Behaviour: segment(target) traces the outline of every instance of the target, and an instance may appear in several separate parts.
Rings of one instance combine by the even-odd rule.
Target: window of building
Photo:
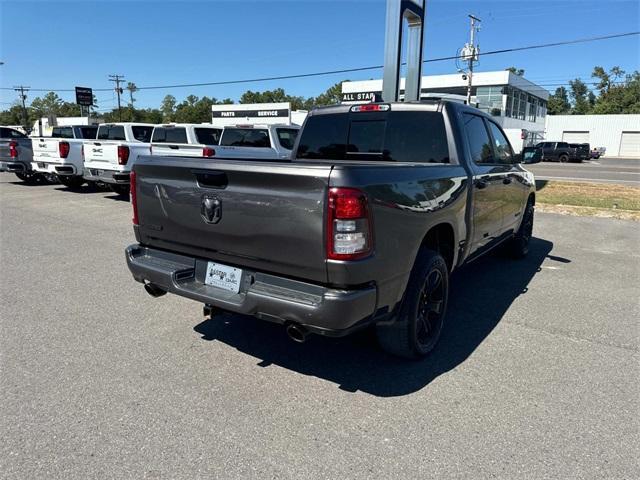
[[[530,122],[534,122],[536,121],[537,113],[537,99],[529,94],[529,98],[528,103],[529,103],[528,116],[528,121]]]
[[[476,100],[480,109],[494,116],[502,116],[503,100],[503,87],[497,86],[490,86],[488,87],[478,87],[476,90]]]

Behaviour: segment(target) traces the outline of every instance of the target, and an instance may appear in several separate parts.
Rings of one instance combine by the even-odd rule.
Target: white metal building
[[[515,150],[519,152],[524,143],[535,143],[543,139],[547,105],[549,94],[547,90],[522,77],[505,70],[488,72],[473,72],[472,101],[478,108],[492,115],[503,128]],[[430,94],[440,93],[445,94],[466,95],[468,79],[461,74],[449,74],[446,75],[423,76],[421,80],[421,91],[423,98]],[[380,99],[382,88],[382,79],[342,82],[342,103],[357,103],[368,102]],[[405,79],[400,79],[400,94],[404,91]]]
[[[573,143],[589,143],[592,147],[606,147],[606,156],[634,157],[640,157],[640,114],[609,114],[605,115],[551,115],[546,117],[545,140],[552,141],[563,141]]]

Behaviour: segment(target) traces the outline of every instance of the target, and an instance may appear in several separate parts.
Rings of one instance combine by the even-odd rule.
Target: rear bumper
[[[83,178],[88,181],[97,182],[101,182],[111,184],[129,184],[129,171],[124,171],[90,168],[85,168],[84,171]]]
[[[57,162],[35,161],[31,163],[31,165],[33,170],[37,172],[54,174],[61,175],[70,175],[74,176],[83,174],[78,169],[78,168],[72,164]]]
[[[206,285],[204,279],[208,261],[204,259],[189,257],[138,245],[131,245],[126,250],[127,264],[136,281],[152,283],[169,292],[201,302],[228,311],[255,316],[261,319],[283,324],[291,322],[302,325],[314,333],[330,336],[342,336],[368,323],[373,317],[376,310],[377,290],[375,286],[352,290],[335,289],[244,269],[239,294]]]
[[[17,161],[0,161],[0,171],[17,172],[31,172],[31,167],[30,163]]]

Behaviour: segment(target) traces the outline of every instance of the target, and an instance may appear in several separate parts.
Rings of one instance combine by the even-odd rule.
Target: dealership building
[[[502,127],[516,150],[520,151],[523,144],[537,143],[543,139],[549,94],[547,90],[524,78],[506,70],[488,72],[477,72],[473,73],[472,104],[493,116]],[[421,80],[421,94],[424,99],[439,94],[445,94],[466,97],[468,80],[463,74],[449,74],[443,75],[423,76]],[[380,98],[382,91],[382,79],[342,82],[342,103],[358,103],[371,101]],[[404,92],[404,79],[400,79],[400,95]]]

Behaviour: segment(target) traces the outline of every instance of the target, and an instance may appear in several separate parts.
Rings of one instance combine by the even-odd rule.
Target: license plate
[[[92,175],[95,176],[102,176],[104,172],[103,170],[97,170],[93,169],[95,170],[91,170]]]
[[[46,167],[46,163],[42,162],[38,162],[38,167],[40,168],[44,168]]]
[[[239,292],[242,270],[237,268],[228,266],[213,262],[208,262],[205,278],[205,284],[235,293]]]

